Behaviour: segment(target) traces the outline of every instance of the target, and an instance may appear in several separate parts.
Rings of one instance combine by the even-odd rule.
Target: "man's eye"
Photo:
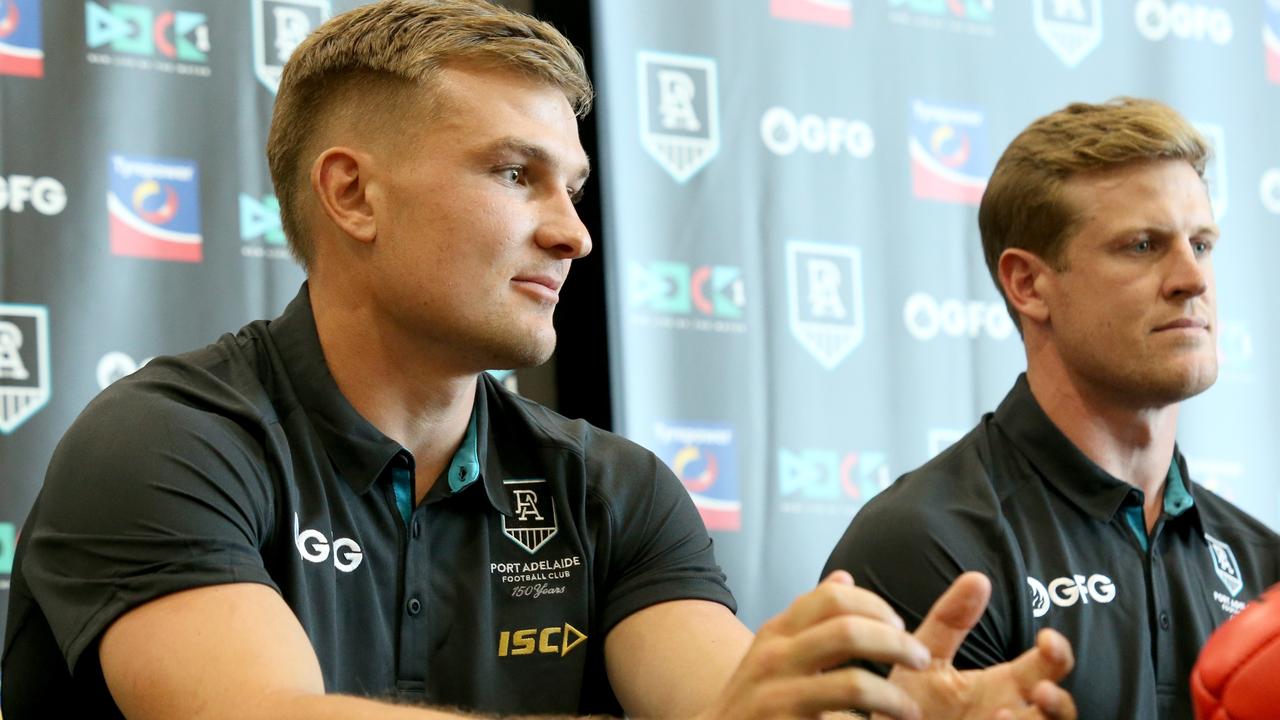
[[[523,183],[525,172],[523,168],[515,167],[508,167],[502,169],[500,173],[504,181],[514,185]]]
[[[1134,242],[1133,249],[1137,252],[1144,253],[1150,251],[1152,247],[1152,242],[1148,239],[1142,239]]]
[[[1193,246],[1194,252],[1198,255],[1202,255],[1208,253],[1212,248],[1212,244],[1206,241],[1200,240],[1202,241],[1194,241]]]

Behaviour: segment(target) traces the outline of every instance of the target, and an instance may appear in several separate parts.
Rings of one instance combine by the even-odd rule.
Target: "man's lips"
[[[559,291],[563,283],[563,279],[554,276],[537,274],[538,275],[524,275],[513,278],[513,282],[525,287],[529,290],[553,298],[558,298]]]
[[[1159,332],[1171,330],[1207,330],[1209,326],[1207,319],[1196,317],[1182,317],[1156,327],[1154,331]]]

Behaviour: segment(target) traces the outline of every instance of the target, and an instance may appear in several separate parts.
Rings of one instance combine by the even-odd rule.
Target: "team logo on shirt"
[[[273,93],[277,91],[284,64],[296,48],[313,29],[325,21],[331,15],[329,0],[253,0],[254,64],[256,78]]]
[[[827,370],[833,369],[862,342],[864,335],[861,257],[859,248],[798,241],[790,241],[786,247],[786,259],[790,331],[795,338]]]
[[[502,533],[530,554],[535,553],[557,534],[558,527],[554,503],[546,479],[506,479],[504,485],[510,499],[513,510],[511,517],[502,516]]]
[[[1102,37],[1102,0],[1034,0],[1033,7],[1035,32],[1068,68],[1076,66],[1099,45]]]
[[[1229,545],[1205,533],[1204,537],[1214,564],[1214,569],[1216,574],[1233,597],[1237,596],[1243,588],[1244,584],[1241,571],[1233,551]]]
[[[48,312],[45,306],[9,304],[0,304],[0,433],[10,434],[47,404],[51,393],[48,341]]]
[[[1044,617],[1053,606],[1065,608],[1080,604],[1088,605],[1091,601],[1100,604],[1112,603],[1117,594],[1117,589],[1112,580],[1107,576],[1095,573],[1087,577],[1079,574],[1055,578],[1046,585],[1030,575],[1026,579],[1031,591],[1032,613],[1035,618]]]
[[[717,66],[712,58],[645,51],[638,53],[639,108],[641,140],[645,149],[677,182],[684,183],[706,165],[718,152],[720,146],[717,94]]]

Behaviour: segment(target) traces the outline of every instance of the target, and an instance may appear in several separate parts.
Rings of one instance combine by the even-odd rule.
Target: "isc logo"
[[[513,631],[501,631],[498,646],[498,657],[530,655],[537,653],[564,656],[587,639],[586,635],[565,621],[562,627],[532,628]]]

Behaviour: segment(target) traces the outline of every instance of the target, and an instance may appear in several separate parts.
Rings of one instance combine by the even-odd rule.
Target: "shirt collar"
[[[1044,412],[1032,394],[1025,373],[1020,375],[1013,388],[994,413],[995,423],[1037,470],[1042,478],[1070,501],[1095,518],[1109,521],[1126,503],[1142,505],[1143,493],[1132,485],[1111,475],[1093,462],[1063,434]],[[1195,506],[1191,483],[1184,480],[1187,476],[1185,460],[1175,445],[1165,492],[1165,510],[1172,515],[1178,515]]]
[[[366,493],[404,448],[396,441],[386,436],[359,414],[340,391],[327,366],[317,334],[308,285],[305,281],[298,294],[281,315],[270,323],[268,329],[297,401],[306,413],[332,464],[355,493]],[[478,382],[472,413],[463,442],[451,461],[448,474],[450,492],[461,492],[481,476],[489,502],[503,514],[512,515],[512,509],[502,481],[501,462],[490,440],[489,403],[498,391],[488,373],[482,373]]]

